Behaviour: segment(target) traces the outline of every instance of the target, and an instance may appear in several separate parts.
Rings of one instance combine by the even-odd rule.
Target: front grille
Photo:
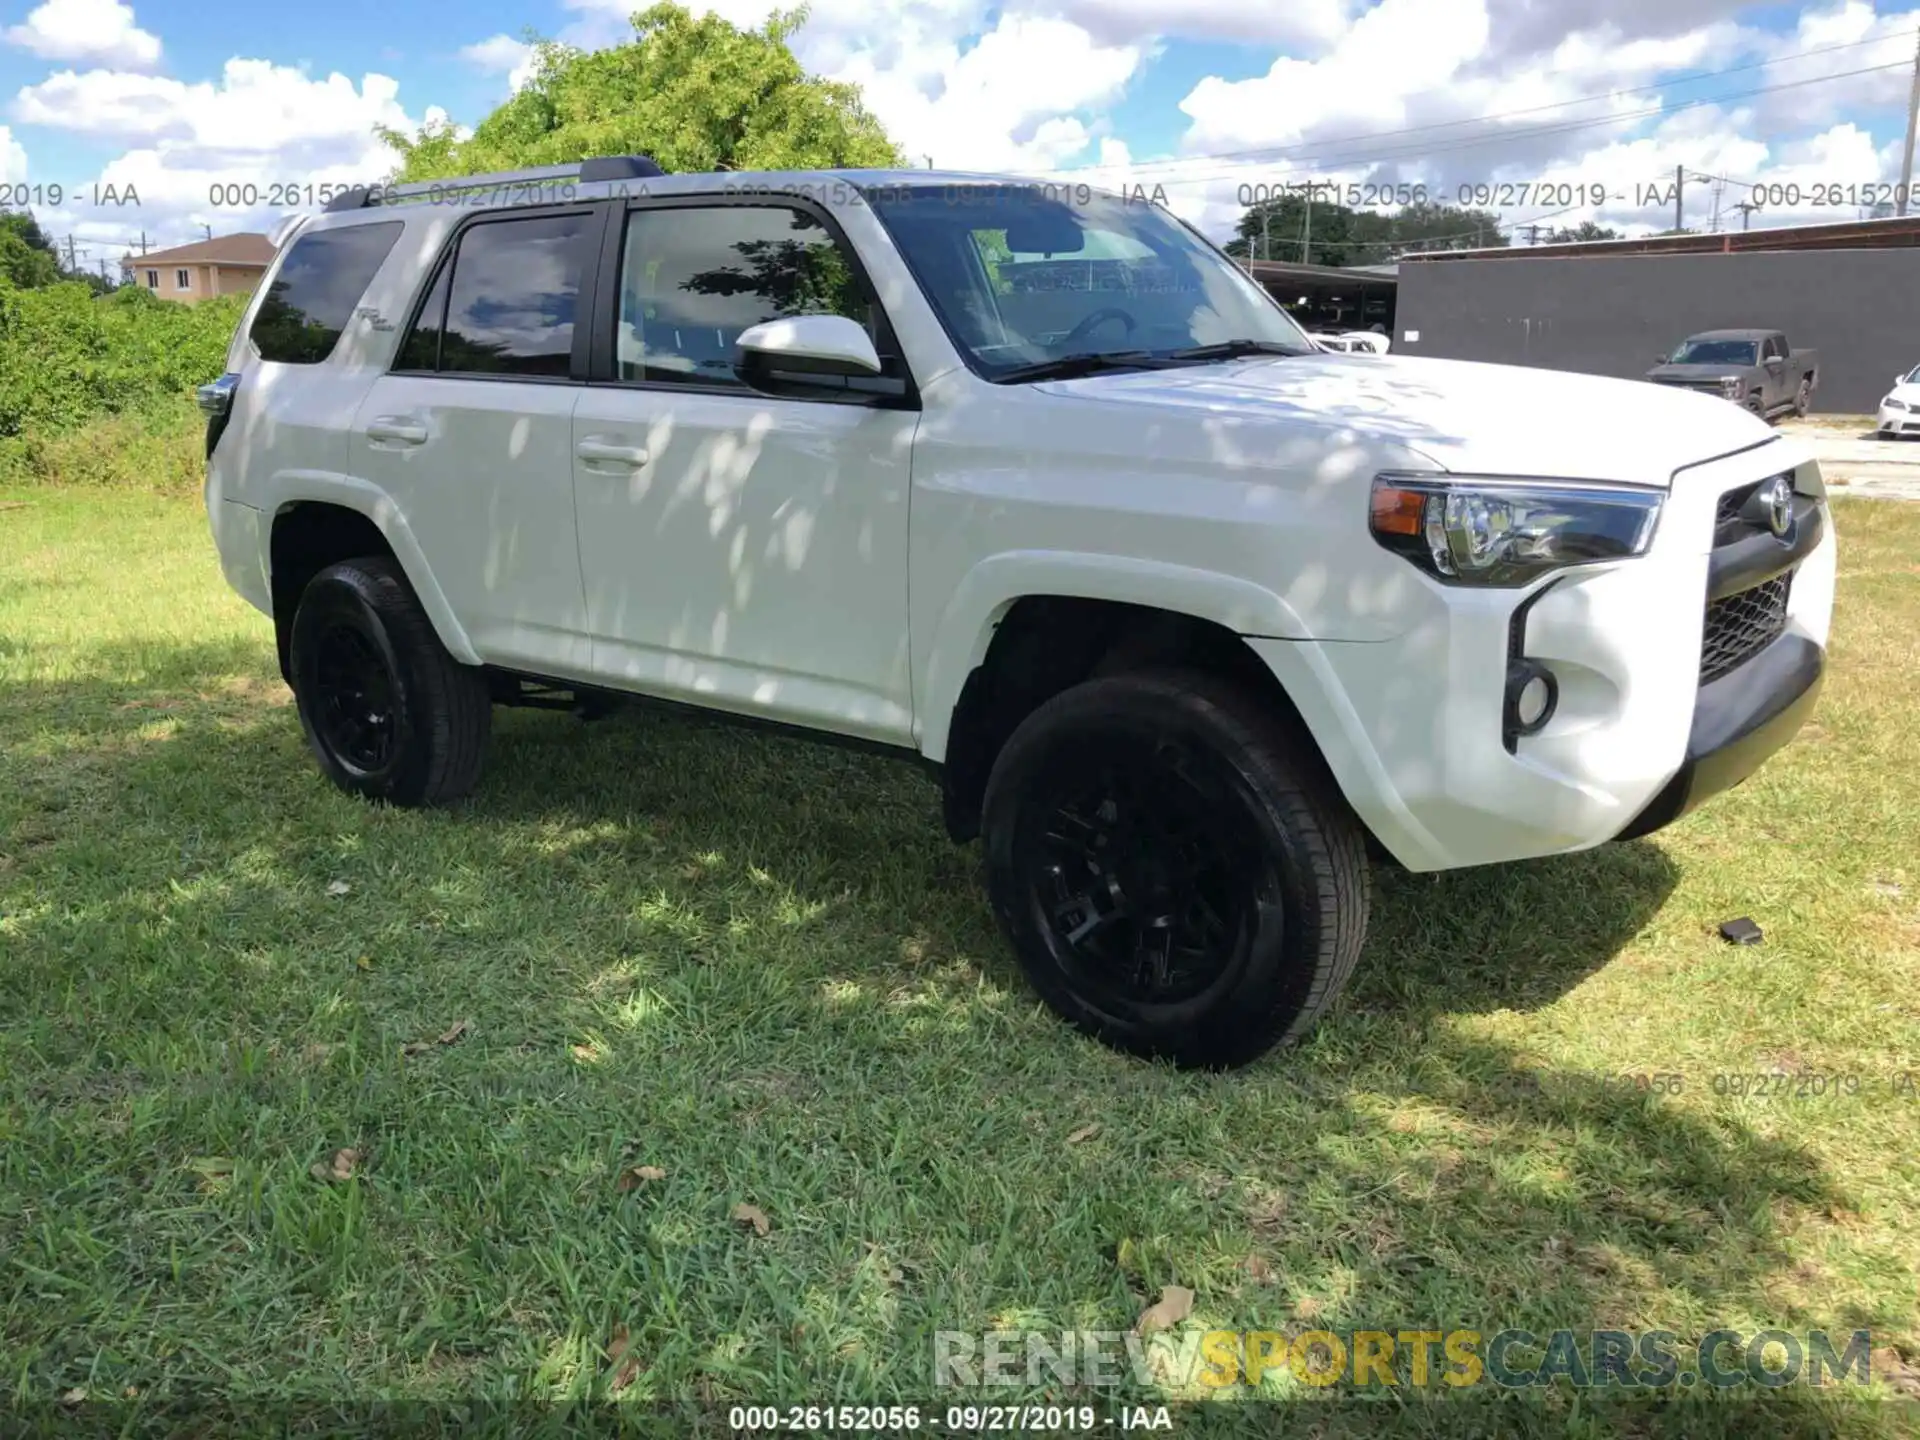
[[[1699,681],[1703,686],[1724,677],[1780,637],[1785,628],[1793,572],[1787,572],[1752,588],[1707,604]]]
[[[1739,518],[1740,512],[1751,498],[1766,481],[1760,481],[1729,491],[1720,498],[1717,511],[1716,526],[1724,525]]]

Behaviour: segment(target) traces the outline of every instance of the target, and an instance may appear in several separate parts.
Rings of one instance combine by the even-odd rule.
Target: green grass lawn
[[[1832,677],[1814,724],[1754,781],[1656,839],[1532,866],[1380,879],[1369,951],[1344,1005],[1305,1045],[1233,1076],[1186,1075],[1109,1054],[1056,1022],[1026,990],[982,899],[977,852],[944,839],[933,783],[910,766],[639,710],[587,725],[565,715],[502,711],[479,797],[451,813],[379,811],[329,789],[310,760],[273,661],[270,624],[227,592],[193,501],[28,488],[0,499],[0,1405],[104,1397],[124,1409],[216,1391],[256,1403],[483,1397],[703,1403],[930,1399],[934,1331],[1125,1329],[1166,1284],[1195,1291],[1194,1328],[1388,1329],[1874,1330],[1876,1384],[1615,1409],[1564,1389],[1487,1403],[1446,1391],[1337,1399],[1270,1377],[1314,1433],[1481,1433],[1900,1434],[1920,1390],[1920,1101],[1895,1082],[1920,1062],[1920,507],[1841,502],[1842,574]],[[1715,1075],[1854,1076],[1852,1093],[1717,1095]],[[1761,948],[1728,947],[1714,927],[1745,914],[1767,929]],[[1181,1424],[1253,1425],[1231,1394]],[[354,1179],[315,1178],[340,1148],[363,1156]],[[1639,1094],[1631,1075],[1683,1076],[1680,1094]],[[742,1202],[765,1212],[765,1236],[729,1218]]]

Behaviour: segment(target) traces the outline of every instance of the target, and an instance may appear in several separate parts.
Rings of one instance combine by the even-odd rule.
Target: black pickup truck
[[[1782,331],[1729,329],[1704,332],[1688,338],[1669,356],[1662,356],[1646,378],[1654,383],[1697,390],[1737,402],[1765,419],[1786,412],[1806,416],[1819,379],[1817,351],[1791,349]]]

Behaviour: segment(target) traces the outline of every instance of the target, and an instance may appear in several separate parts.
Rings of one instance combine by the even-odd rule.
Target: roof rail
[[[577,162],[398,185],[355,186],[333,196],[322,208],[328,213],[353,210],[423,198],[438,199],[456,193],[517,186],[532,187],[566,180],[582,184],[664,176],[664,170],[647,155],[589,157]]]

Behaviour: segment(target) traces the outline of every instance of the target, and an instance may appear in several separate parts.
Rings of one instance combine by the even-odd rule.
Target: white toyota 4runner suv
[[[494,705],[635,694],[879,745],[937,766],[953,837],[982,837],[992,903],[1034,987],[1069,1020],[1116,1046],[1189,1064],[1233,1066],[1302,1033],[1339,993],[1363,945],[1370,851],[1421,872],[1554,855],[1648,833],[1745,777],[1796,733],[1819,691],[1835,582],[1835,544],[1820,473],[1806,450],[1735,406],[1637,383],[1488,365],[1323,353],[1240,268],[1162,208],[1088,189],[915,172],[665,176],[641,157],[448,184],[350,193],[292,232],[235,337],[226,374],[207,387],[207,511],[229,583],[270,617],[311,749],[337,785],[397,805],[453,801],[477,782]]]

